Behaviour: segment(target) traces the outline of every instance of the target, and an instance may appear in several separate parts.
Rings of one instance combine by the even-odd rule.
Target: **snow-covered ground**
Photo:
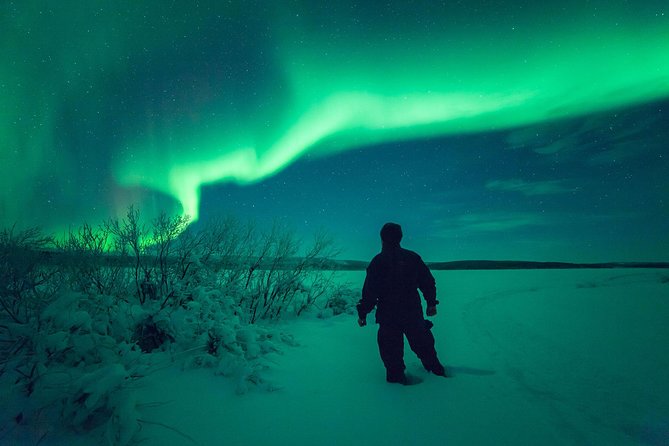
[[[358,328],[355,315],[348,315],[325,319],[300,319],[285,326],[301,345],[282,348],[283,353],[270,355],[271,367],[264,376],[277,390],[254,389],[240,396],[230,379],[214,375],[210,369],[181,370],[176,365],[157,370],[136,389],[136,397],[141,404],[143,445],[365,445],[669,445],[669,272],[660,270],[620,270],[449,271],[435,273],[440,303],[434,329],[438,353],[454,377],[446,379],[427,374],[407,346],[405,355],[408,371],[424,379],[421,384],[405,387],[386,383],[376,344],[376,325]],[[365,273],[351,273],[345,278],[359,288]],[[65,438],[67,444],[90,444],[91,438]]]

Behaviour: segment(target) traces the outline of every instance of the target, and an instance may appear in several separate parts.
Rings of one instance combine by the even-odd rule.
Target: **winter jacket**
[[[376,322],[380,324],[407,323],[423,318],[423,311],[418,291],[419,288],[428,306],[437,305],[435,280],[429,269],[417,253],[396,246],[384,246],[380,253],[374,257],[367,268],[367,273],[362,292],[362,297],[357,306],[358,314],[361,319],[365,319],[367,314],[376,306]]]

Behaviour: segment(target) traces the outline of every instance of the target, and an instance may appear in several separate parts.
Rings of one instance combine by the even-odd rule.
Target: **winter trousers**
[[[420,319],[412,321],[397,323],[380,323],[377,337],[380,355],[386,369],[388,379],[394,379],[404,375],[405,366],[403,358],[404,348],[404,335],[407,338],[410,348],[418,356],[426,370],[431,370],[439,364],[435,347],[435,339],[430,329],[433,325],[430,321]]]

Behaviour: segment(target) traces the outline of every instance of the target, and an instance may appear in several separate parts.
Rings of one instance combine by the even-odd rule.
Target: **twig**
[[[164,424],[165,423],[150,421],[141,419],[137,419],[137,421],[141,423],[159,426],[172,431],[181,436],[187,439],[192,443],[196,445],[200,444],[194,439],[188,435],[171,426]]]
[[[49,432],[47,431],[45,432],[44,432],[37,442],[36,441],[35,446],[39,446],[46,437],[47,436]]]
[[[170,404],[174,402],[173,400],[169,401],[161,401],[144,403],[140,403],[136,404],[137,409],[142,408],[147,408],[160,407],[164,405]]]

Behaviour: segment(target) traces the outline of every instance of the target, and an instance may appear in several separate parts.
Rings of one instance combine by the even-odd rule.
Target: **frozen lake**
[[[669,445],[669,357],[666,346],[669,339],[669,273],[659,270],[525,270],[521,271],[452,271],[435,273],[441,303],[434,330],[438,352],[455,377],[446,380],[424,373],[414,355],[406,349],[407,370],[426,379],[419,386],[403,387],[386,384],[376,348],[374,325],[359,329],[353,316],[299,322],[290,328],[302,345],[277,356],[269,376],[281,389],[272,393],[254,392],[237,397],[223,379],[214,377],[205,370],[182,372],[166,370],[143,391],[143,398],[173,402],[146,414],[186,433],[202,444],[270,445],[353,444],[382,445],[466,444],[475,445],[523,444],[564,445]],[[147,444],[180,444],[184,439],[158,426],[146,428]],[[359,287],[364,273],[348,273],[346,279]]]

